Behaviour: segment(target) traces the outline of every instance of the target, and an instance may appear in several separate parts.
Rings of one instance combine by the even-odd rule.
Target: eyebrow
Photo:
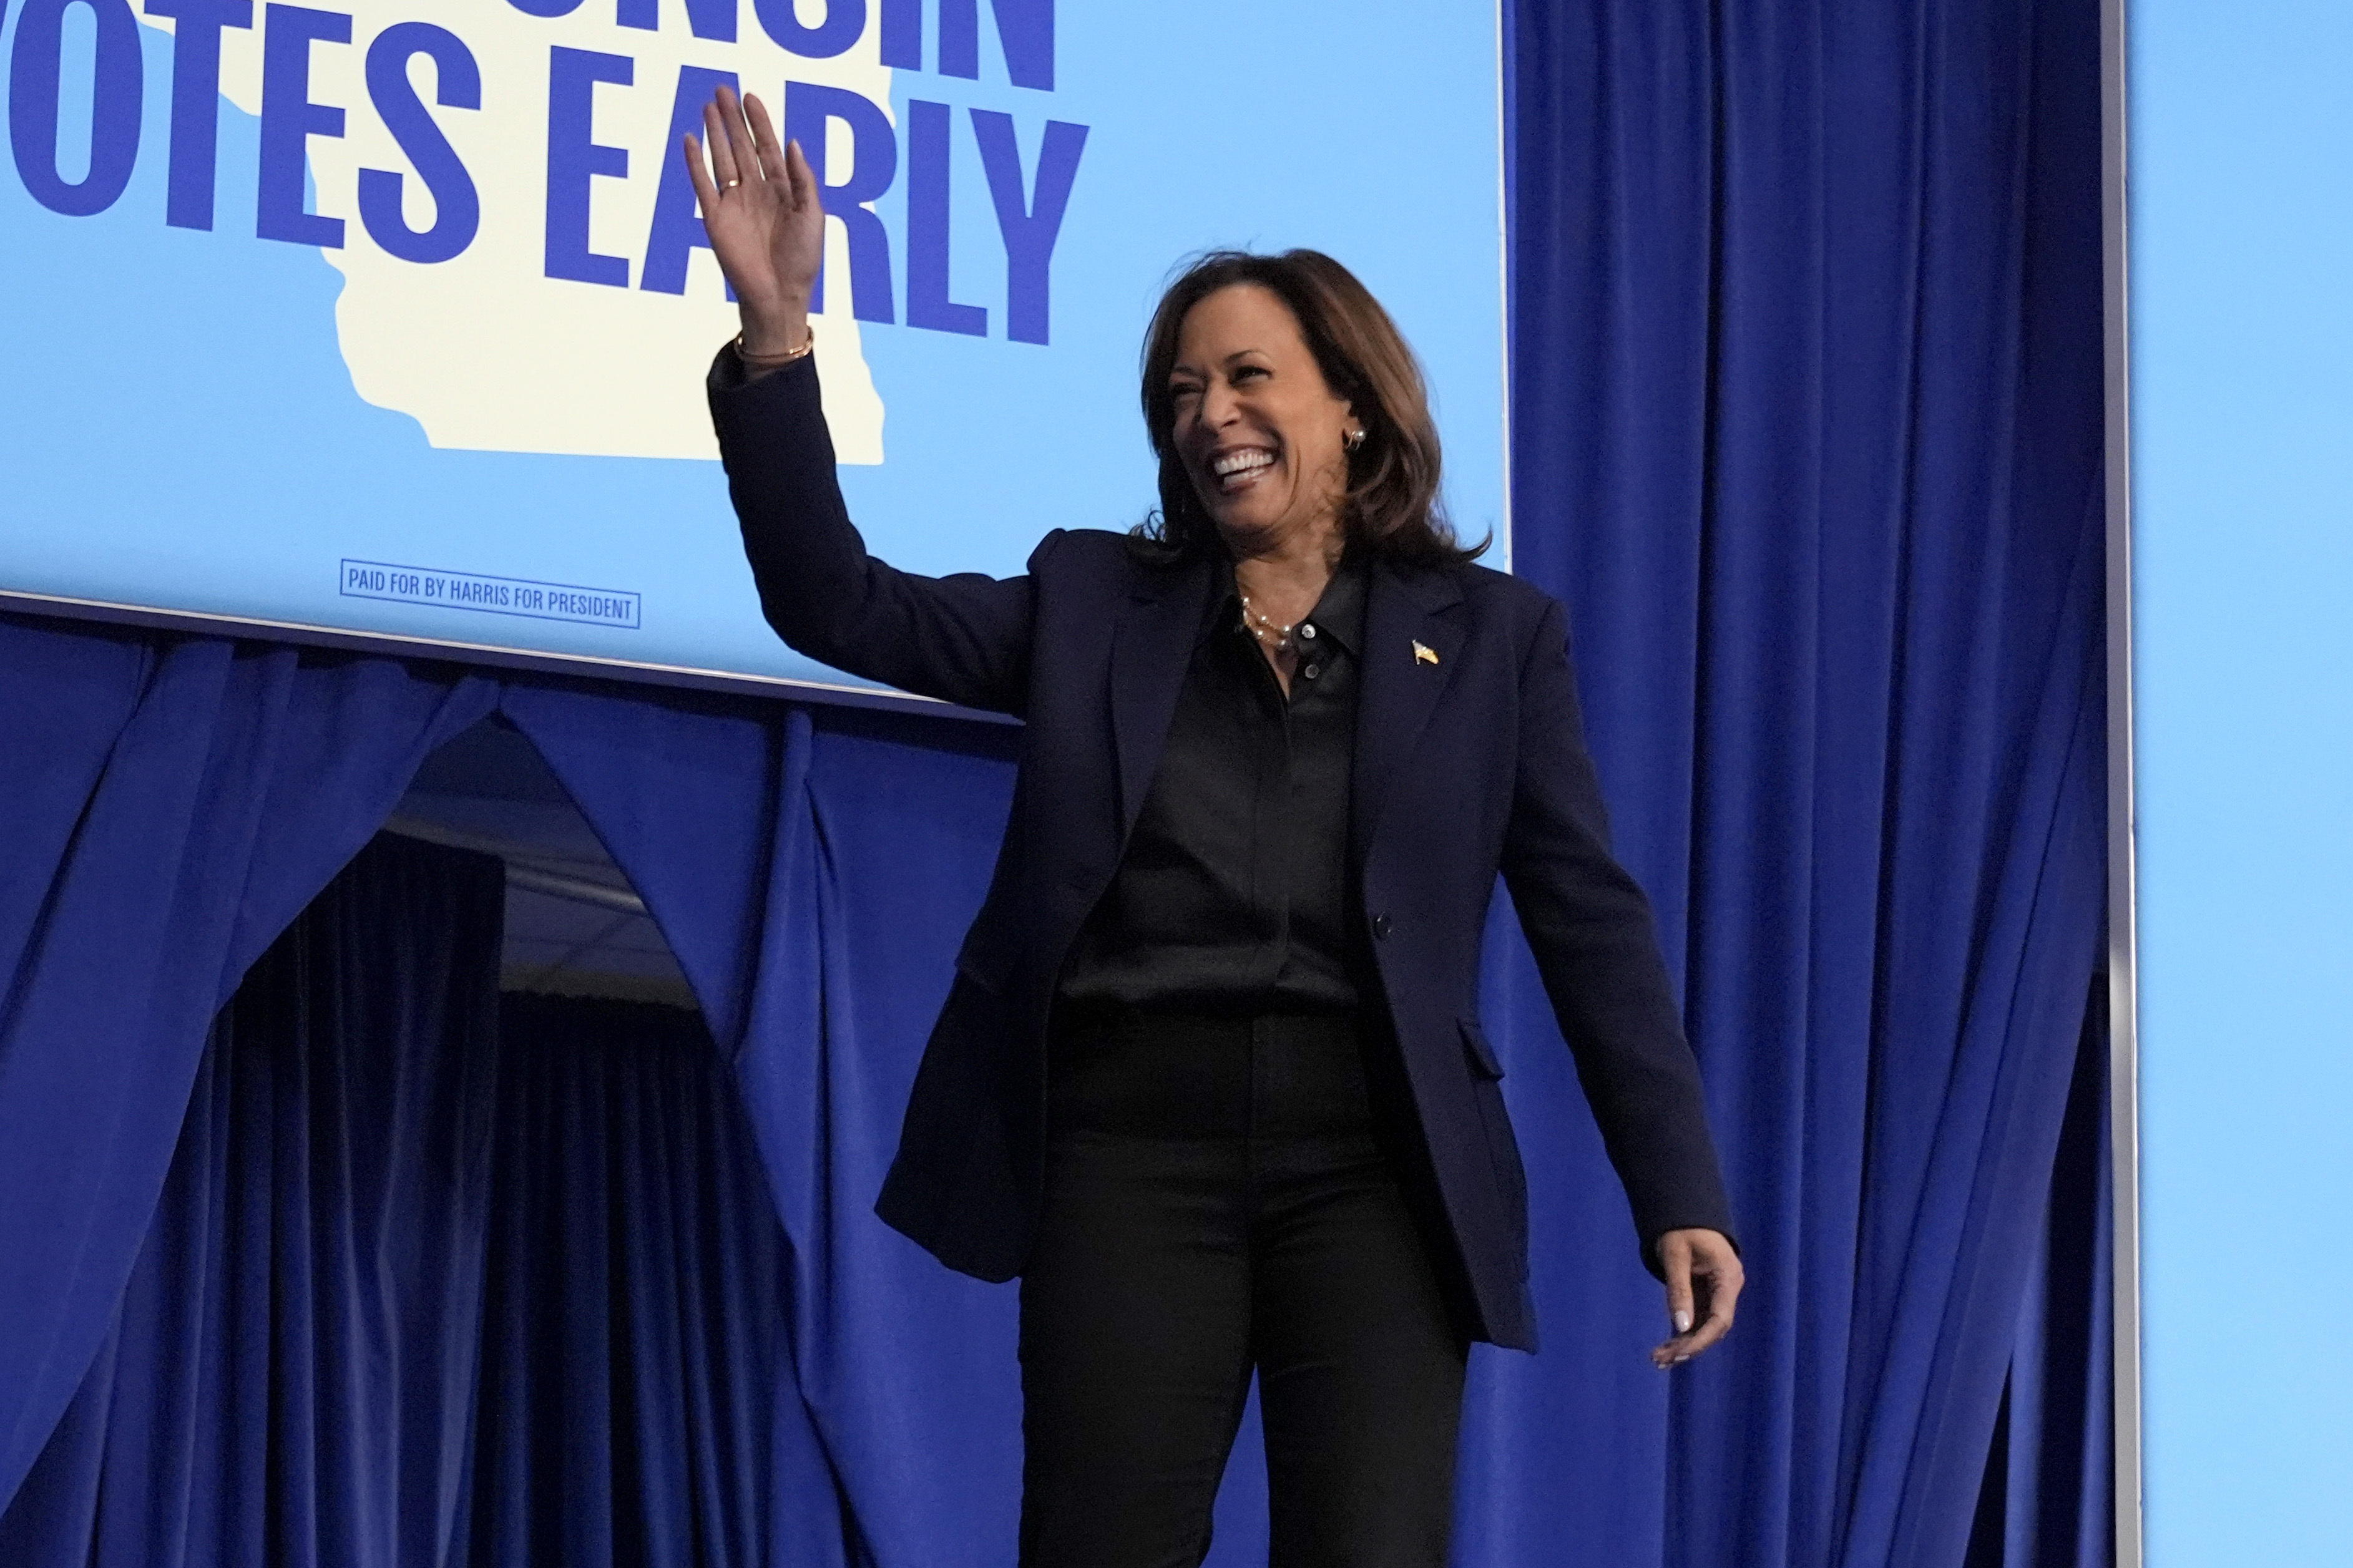
[[[1248,354],[1262,354],[1267,351],[1256,346],[1250,346],[1237,350],[1226,356],[1220,364],[1229,366]],[[1197,367],[1180,363],[1171,367],[1170,374],[1172,378],[1180,375],[1198,376],[1205,374]]]

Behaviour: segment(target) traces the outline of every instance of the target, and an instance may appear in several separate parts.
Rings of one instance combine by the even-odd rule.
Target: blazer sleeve
[[[997,579],[972,573],[934,578],[899,570],[869,554],[840,493],[813,353],[757,379],[748,381],[733,344],[722,349],[708,380],[708,395],[730,489],[766,621],[787,646],[834,668],[965,706],[1021,714],[1026,700],[1034,612],[1034,576]],[[1031,558],[1032,569],[1061,535],[1050,534]]]
[[[1566,611],[1550,601],[1522,673],[1517,773],[1501,868],[1610,1158],[1628,1194],[1646,1267],[1660,1272],[1655,1243],[1668,1230],[1700,1226],[1733,1236],[1731,1217],[1707,1121],[1696,1063],[1682,1030],[1647,897],[1609,852],[1607,816],[1596,772],[1583,742],[1581,717],[1568,656]]]

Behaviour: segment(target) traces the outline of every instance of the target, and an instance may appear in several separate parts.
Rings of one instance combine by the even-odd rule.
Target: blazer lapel
[[[1211,578],[1210,563],[1198,557],[1183,568],[1140,574],[1114,630],[1111,659],[1110,692],[1113,737],[1120,782],[1123,844],[1134,826],[1157,766],[1189,663]]]
[[[1463,595],[1451,575],[1434,572],[1404,573],[1385,565],[1376,565],[1369,583],[1353,769],[1351,839],[1360,865],[1370,848],[1389,791],[1459,668],[1458,653],[1464,638],[1460,616],[1452,613]]]

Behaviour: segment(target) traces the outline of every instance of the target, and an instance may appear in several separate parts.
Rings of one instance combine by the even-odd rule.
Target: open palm
[[[816,178],[797,145],[780,143],[765,109],[756,95],[739,101],[733,89],[723,85],[703,112],[705,137],[685,136],[681,149],[715,256],[740,304],[745,352],[758,355],[782,354],[806,342],[807,303],[823,256],[825,217]]]

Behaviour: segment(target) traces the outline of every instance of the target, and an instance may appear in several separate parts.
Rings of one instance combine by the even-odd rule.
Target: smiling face
[[[1190,308],[1184,318],[1168,384],[1172,413],[1171,443],[1205,510],[1237,557],[1271,553],[1320,535],[1335,538],[1347,483],[1345,439],[1359,427],[1348,403],[1331,391],[1289,305],[1271,290],[1256,284],[1235,284],[1210,293]]]

